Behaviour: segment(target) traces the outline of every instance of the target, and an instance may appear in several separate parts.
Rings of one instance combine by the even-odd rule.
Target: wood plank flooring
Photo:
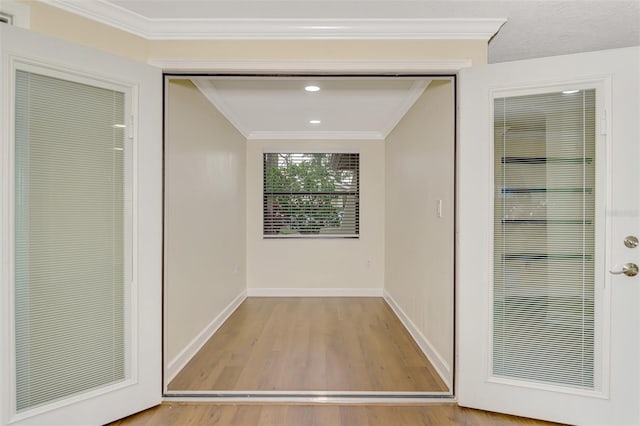
[[[548,425],[552,423],[459,407],[454,403],[442,404],[404,405],[397,406],[389,405],[288,405],[270,404],[266,405],[183,403],[164,403],[159,406],[115,422],[111,426],[170,426],[174,425],[187,426],[213,425],[228,426],[232,425],[243,426],[301,426],[316,425],[339,426],[455,426],[459,425],[474,426]]]
[[[211,390],[350,391],[448,391],[446,386],[383,298],[252,298],[247,298],[179,374],[169,384],[169,390]]]

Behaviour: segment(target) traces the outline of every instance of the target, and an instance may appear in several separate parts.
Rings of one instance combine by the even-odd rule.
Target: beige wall
[[[30,30],[108,52],[120,56],[139,61],[146,61],[147,55],[148,41],[142,38],[104,24],[99,23],[39,2],[30,0],[20,0],[21,3],[27,4],[30,8]]]
[[[168,86],[168,98],[165,179],[165,228],[166,356],[169,363],[236,297],[245,290],[245,225],[245,162],[246,140],[209,102],[189,80],[174,80]]]
[[[145,62],[156,59],[275,60],[394,60],[403,61],[426,60],[447,60],[470,59],[474,65],[485,64],[487,60],[487,42],[480,40],[280,40],[169,41],[148,40],[32,0],[19,0],[31,7],[31,30],[109,52],[121,56]]]
[[[294,289],[317,288],[373,288],[382,289],[384,273],[384,196],[385,186],[384,141],[255,141],[249,140],[247,147],[247,288],[285,288]],[[360,239],[263,239],[262,226],[263,184],[263,170],[262,155],[265,150],[336,151],[343,152],[351,150],[360,153]]]
[[[234,60],[256,60],[260,59],[271,60],[365,60],[369,59],[380,60],[400,60],[404,61],[421,60],[444,60],[471,59],[474,64],[485,64],[487,55],[487,42],[475,40],[312,40],[237,40],[235,41],[153,41],[149,43],[148,59],[178,58]]]
[[[386,154],[386,231],[385,288],[451,369],[453,363],[453,236],[454,215],[453,211],[454,193],[454,144],[453,89],[451,81],[433,81],[420,98],[387,139]],[[436,207],[438,199],[443,201],[443,217],[437,217]]]

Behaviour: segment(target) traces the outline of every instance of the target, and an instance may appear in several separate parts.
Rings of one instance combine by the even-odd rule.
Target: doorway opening
[[[295,75],[165,75],[164,272],[164,391],[166,396],[212,396],[255,395],[259,396],[444,397],[453,396],[454,346],[454,297],[455,75],[330,75],[301,74]]]

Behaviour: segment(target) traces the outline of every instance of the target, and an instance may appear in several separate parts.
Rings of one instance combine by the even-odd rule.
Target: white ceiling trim
[[[246,138],[249,138],[250,134],[250,130],[241,125],[241,121],[232,112],[232,111],[225,102],[223,98],[210,80],[202,79],[197,79],[193,78],[191,81],[218,111]]]
[[[234,60],[190,59],[149,59],[148,64],[161,68],[164,72],[189,73],[202,72],[215,73],[219,72],[238,73],[260,73],[264,72],[281,73],[328,73],[337,72],[370,74],[375,73],[392,73],[396,74],[409,73],[445,73],[456,72],[461,69],[471,67],[473,62],[469,59],[453,60],[386,61],[366,60],[252,60],[238,61]]]
[[[375,131],[301,131],[295,132],[285,131],[281,132],[265,131],[254,131],[249,134],[247,140],[384,140],[385,136],[381,132]]]
[[[420,80],[415,82],[410,89],[408,95],[396,111],[390,115],[386,123],[382,127],[381,132],[385,139],[389,134],[397,125],[400,121],[411,108],[426,89],[431,82],[429,81]]]
[[[208,40],[245,39],[430,39],[439,40],[474,39],[487,41],[496,34],[502,25],[506,22],[506,18],[448,18],[426,19],[422,18],[392,19],[222,19],[154,19],[148,18],[104,0],[40,0],[45,3],[84,17],[134,34],[150,40]]]

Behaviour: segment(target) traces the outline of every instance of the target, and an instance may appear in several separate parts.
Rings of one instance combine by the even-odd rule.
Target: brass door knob
[[[610,272],[610,273],[615,275],[622,274],[627,275],[625,276],[633,277],[637,275],[639,271],[639,266],[634,263],[627,263],[623,265],[621,270],[611,271]]]

